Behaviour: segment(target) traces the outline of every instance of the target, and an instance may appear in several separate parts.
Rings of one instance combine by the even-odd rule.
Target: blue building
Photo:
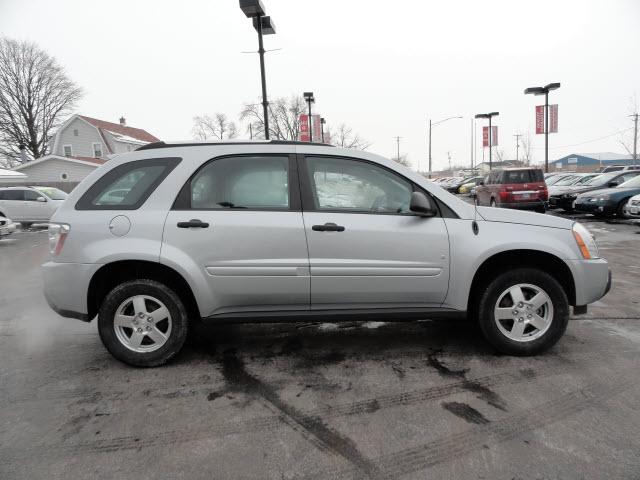
[[[614,165],[633,165],[633,159],[631,155],[620,154],[609,152],[600,152],[598,153],[592,153],[570,154],[554,161],[550,161],[549,166],[549,171],[566,171],[589,172],[593,172],[603,167]],[[640,165],[640,159],[636,163]]]

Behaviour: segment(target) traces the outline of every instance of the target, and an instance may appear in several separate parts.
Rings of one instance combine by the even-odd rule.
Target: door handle
[[[209,227],[209,223],[203,222],[201,220],[197,219],[192,219],[188,221],[178,222],[177,225],[178,228],[207,228]]]
[[[313,225],[312,228],[313,231],[330,231],[341,232],[345,230],[345,226],[340,226],[334,223],[330,222],[328,223],[323,224],[325,225]]]

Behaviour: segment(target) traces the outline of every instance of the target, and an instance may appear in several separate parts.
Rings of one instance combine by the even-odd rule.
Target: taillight
[[[62,250],[65,240],[67,236],[70,231],[70,225],[66,224],[56,223],[50,223],[48,229],[49,245],[49,249],[51,256],[58,256]]]
[[[546,185],[540,190],[541,201],[542,200],[548,200],[548,189]]]
[[[500,191],[499,194],[501,201],[506,201],[510,198],[511,194],[510,192],[504,191]]]

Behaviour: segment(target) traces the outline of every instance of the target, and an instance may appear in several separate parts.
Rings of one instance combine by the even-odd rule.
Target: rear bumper
[[[534,200],[530,201],[514,202],[504,203],[500,203],[496,205],[501,208],[522,209],[528,210],[531,209],[538,209],[546,206],[546,201],[540,200]]]
[[[592,260],[570,260],[567,262],[573,274],[576,296],[575,305],[580,306],[592,303],[604,297],[609,291],[611,287],[612,278],[610,269],[607,261],[603,259],[594,259]]]
[[[49,306],[60,315],[64,317],[79,319],[87,322],[92,319],[88,317],[87,298],[88,287],[93,274],[103,265],[95,264],[59,263],[50,261],[42,265],[43,283],[43,292]]]

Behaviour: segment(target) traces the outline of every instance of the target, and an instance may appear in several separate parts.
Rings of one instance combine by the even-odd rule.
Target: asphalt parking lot
[[[137,478],[248,478],[291,479],[304,478],[511,479],[640,478],[640,225],[627,221],[604,222],[583,218],[597,237],[602,253],[610,262],[614,274],[613,290],[584,316],[572,319],[565,337],[547,354],[530,358],[501,357],[491,350],[471,322],[426,320],[412,323],[374,323],[214,326],[199,329],[181,354],[168,367],[136,370],[115,361],[101,345],[94,323],[60,318],[49,309],[42,295],[39,266],[47,257],[46,231],[18,232],[0,244],[0,478]]]

